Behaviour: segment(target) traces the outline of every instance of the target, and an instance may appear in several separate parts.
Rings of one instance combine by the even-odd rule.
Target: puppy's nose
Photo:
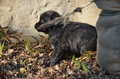
[[[34,27],[36,29],[43,23],[39,22],[35,24]]]
[[[38,24],[37,22],[34,26],[35,30],[36,28],[37,30]]]

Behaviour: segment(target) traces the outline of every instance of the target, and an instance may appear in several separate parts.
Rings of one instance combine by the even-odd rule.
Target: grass
[[[2,55],[1,55],[3,51],[4,47],[4,43],[3,43],[1,44],[0,45],[0,57],[2,57]]]
[[[89,57],[90,55],[90,53],[88,52],[84,54],[82,55],[84,55],[79,61],[77,60],[76,59],[75,55],[72,56],[72,62],[74,62],[75,61],[78,68],[83,70],[85,72],[89,72],[88,68],[86,66],[82,61]]]
[[[24,42],[25,48],[26,50],[30,50],[30,42],[27,36],[26,37],[25,35],[26,39]]]

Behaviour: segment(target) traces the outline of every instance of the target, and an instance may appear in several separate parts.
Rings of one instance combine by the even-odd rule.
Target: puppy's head
[[[51,26],[51,23],[49,23],[45,26],[41,28],[41,25],[46,23],[49,22],[57,17],[60,17],[59,13],[55,12],[57,11],[50,10],[48,11],[47,11],[41,14],[40,17],[39,22],[36,23],[35,26],[34,26],[37,31],[47,33],[49,30],[48,26]],[[46,29],[46,27],[47,27],[47,28]]]

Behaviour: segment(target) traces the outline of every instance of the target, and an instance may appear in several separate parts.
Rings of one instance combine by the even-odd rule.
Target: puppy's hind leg
[[[87,51],[85,47],[82,46],[80,50],[80,55],[81,55]]]

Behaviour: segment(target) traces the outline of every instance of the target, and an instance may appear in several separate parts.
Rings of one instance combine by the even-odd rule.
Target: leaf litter
[[[76,56],[75,54],[71,55],[66,55],[65,59],[61,61],[59,65],[56,65],[52,67],[47,67],[46,65],[49,61],[50,56],[53,50],[52,49],[50,46],[49,39],[49,37],[45,37],[41,35],[40,34],[41,40],[37,38],[35,42],[30,42],[26,36],[27,40],[22,37],[19,36],[23,35],[24,36],[21,32],[17,31],[18,32],[11,31],[13,30],[8,27],[3,27],[5,28],[0,28],[0,42],[1,46],[3,43],[4,45],[0,47],[1,51],[0,56],[0,79],[39,79],[118,79],[120,78],[118,75],[114,75],[106,74],[97,64],[95,60],[96,52],[96,51],[93,52],[89,51],[84,54],[80,57],[74,57]],[[2,49],[1,47],[2,47],[4,48]]]

